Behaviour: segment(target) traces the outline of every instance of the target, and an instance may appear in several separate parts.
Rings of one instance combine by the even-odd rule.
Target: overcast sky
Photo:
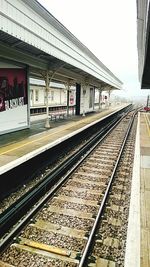
[[[137,46],[137,36],[136,13],[136,0],[70,0],[37,0],[66,27],[104,63],[124,84],[124,90],[123,94],[135,96],[133,95],[145,95],[150,94],[150,90],[141,90],[138,80],[138,69]]]

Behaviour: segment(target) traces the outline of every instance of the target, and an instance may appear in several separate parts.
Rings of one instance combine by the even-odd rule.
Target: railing
[[[60,113],[64,114],[65,112],[67,115],[67,106],[61,105],[57,106],[49,106],[49,113],[50,115],[54,113]],[[30,107],[30,114],[31,116],[43,114],[46,114],[46,107],[44,106],[39,106],[35,107]],[[69,106],[69,115],[75,115],[75,111],[76,107],[74,104],[73,106]]]

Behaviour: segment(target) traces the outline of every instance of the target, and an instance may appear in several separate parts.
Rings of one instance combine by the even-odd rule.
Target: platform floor
[[[140,126],[141,124],[140,131],[140,158],[141,168],[140,172],[141,180],[141,198],[140,202],[141,214],[140,218],[141,224],[141,267],[149,267],[150,265],[150,113],[141,113],[140,118]]]
[[[138,118],[138,122],[137,131],[135,152],[134,161],[132,182],[131,197],[130,207],[128,228],[126,250],[125,267],[150,267],[150,113],[140,112]]]
[[[80,116],[73,116],[67,119],[56,121],[51,121],[51,128],[47,130],[44,127],[45,122],[44,120],[33,122],[30,129],[28,129],[0,136],[0,174],[1,174],[15,167],[33,157],[52,147],[66,139],[70,136],[72,136],[79,132],[84,128],[86,128],[100,120],[121,109],[127,105],[123,105],[121,106],[111,107],[106,110],[101,110],[101,112],[95,112],[88,114],[84,117]]]

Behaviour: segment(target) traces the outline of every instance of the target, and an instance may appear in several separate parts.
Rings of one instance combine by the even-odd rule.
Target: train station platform
[[[0,175],[10,170],[24,162],[47,150],[51,148],[72,136],[93,125],[114,113],[122,109],[126,106],[125,104],[119,106],[111,107],[105,110],[101,110],[101,112],[96,111],[92,113],[88,114],[84,117],[80,116],[74,116],[64,119],[57,121],[51,121],[51,128],[47,130],[44,128],[45,120],[36,121],[31,124],[31,128],[13,133],[8,134],[0,136]]]
[[[140,186],[141,188],[141,192],[140,197],[141,195],[140,203],[141,213],[140,217],[141,225],[141,263],[140,267],[149,267],[150,265],[150,113],[145,113],[147,114],[142,113],[140,117],[141,126],[140,133],[140,138],[141,142],[140,143],[141,157],[140,162],[141,160],[141,182]]]
[[[138,117],[138,121],[136,141],[134,161],[132,182],[131,197],[130,207],[128,228],[126,250],[125,267],[133,266],[132,267],[150,267],[150,113],[140,112]]]

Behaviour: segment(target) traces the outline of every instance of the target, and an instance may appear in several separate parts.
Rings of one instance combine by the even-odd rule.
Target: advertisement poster
[[[70,99],[70,103],[68,104],[73,105],[74,105],[74,95],[71,94],[70,97],[69,101]]]
[[[16,129],[23,128],[28,125],[27,112],[27,76],[26,69],[18,68],[0,68],[0,125],[1,123],[0,133],[12,131]]]

